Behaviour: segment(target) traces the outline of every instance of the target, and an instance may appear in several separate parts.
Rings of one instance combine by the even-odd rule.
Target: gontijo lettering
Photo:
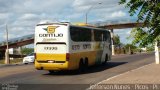
[[[63,34],[61,33],[57,34],[39,34],[39,37],[63,37]]]
[[[63,34],[61,33],[55,33],[55,29],[59,27],[60,26],[48,26],[47,28],[43,28],[43,30],[47,31],[48,34],[39,34],[39,37],[63,37]],[[53,33],[54,33],[54,34],[53,35]]]

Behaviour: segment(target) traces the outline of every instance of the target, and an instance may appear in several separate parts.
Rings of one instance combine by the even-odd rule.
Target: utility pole
[[[115,51],[114,38],[114,33],[112,28],[111,31],[110,29],[111,37],[112,43],[111,41],[112,45],[112,55],[115,55]]]
[[[160,64],[159,55],[159,54],[158,41],[156,39],[155,46],[155,62],[156,64]]]
[[[129,45],[129,54],[131,54],[131,49]]]
[[[91,10],[92,10],[95,5],[98,5],[96,4],[95,4],[91,6],[88,10],[85,15],[85,20],[87,25],[88,23],[88,15]],[[101,2],[97,4],[103,4]]]
[[[10,64],[9,55],[9,51],[8,47],[9,49],[8,44],[8,28],[6,23],[6,45],[7,49],[6,47],[5,58],[5,64]]]

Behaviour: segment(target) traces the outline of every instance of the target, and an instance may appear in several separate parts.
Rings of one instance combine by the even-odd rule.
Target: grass
[[[20,59],[14,58],[16,59],[10,60],[10,64],[22,63],[20,62],[22,62],[22,58],[18,58]],[[6,64],[3,62],[5,62],[4,58],[3,60],[0,60],[0,64]]]

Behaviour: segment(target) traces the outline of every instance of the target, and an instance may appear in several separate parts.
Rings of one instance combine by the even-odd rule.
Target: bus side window
[[[71,39],[74,41],[78,41],[79,39],[79,34],[80,32],[78,28],[75,28],[71,27],[70,30]]]
[[[111,42],[111,36],[109,31],[107,35],[108,41],[110,44]]]
[[[98,30],[96,30],[95,29],[94,34],[95,41],[102,41],[102,36],[103,32]]]
[[[107,31],[104,31],[103,34],[103,41],[107,41]]]
[[[91,29],[87,28],[75,27],[71,26],[73,27],[70,27],[70,32],[71,38],[73,41],[80,42],[85,41],[83,42],[88,42],[92,40],[91,38],[92,34],[91,33]]]

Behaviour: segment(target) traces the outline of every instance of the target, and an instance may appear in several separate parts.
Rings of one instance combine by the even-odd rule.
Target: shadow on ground
[[[87,68],[89,69],[87,69],[83,72],[79,72],[78,70],[70,71],[59,71],[51,73],[43,74],[44,75],[76,75],[85,74],[99,72],[104,71],[104,70],[119,66],[128,63],[126,62],[108,62],[107,64],[103,65],[98,65],[92,66]]]

